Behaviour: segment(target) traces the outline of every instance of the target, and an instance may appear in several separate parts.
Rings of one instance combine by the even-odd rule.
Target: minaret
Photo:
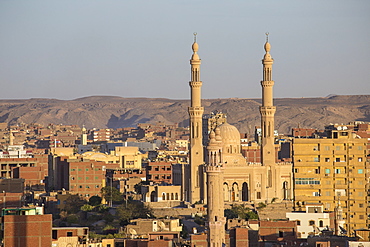
[[[261,135],[262,133],[261,142],[261,163],[264,165],[271,165],[275,164],[275,157],[274,134],[274,116],[276,108],[273,104],[273,88],[274,82],[272,79],[272,68],[273,60],[269,52],[271,47],[268,41],[268,33],[266,33],[266,42],[264,47],[266,52],[262,61],[263,67],[263,81],[261,81],[262,91],[262,106],[260,106],[261,122]]]
[[[14,140],[15,138],[11,129],[9,131],[9,146],[15,145],[14,144]]]
[[[194,33],[194,42],[192,46],[193,54],[190,61],[191,67],[191,80],[189,83],[191,90],[191,104],[188,109],[190,121],[190,181],[187,181],[188,187],[188,198],[187,198],[190,203],[195,203],[202,200],[201,193],[201,186],[203,179],[203,173],[200,166],[204,163],[203,158],[202,131],[202,118],[204,109],[201,105],[201,89],[202,83],[200,80],[200,67],[201,61],[197,53],[198,49],[198,45],[196,42],[196,33]]]
[[[341,206],[340,200],[338,200],[337,208],[336,206],[335,209],[335,235],[340,235],[340,234],[343,230],[341,229],[345,229],[342,227],[344,227],[345,221],[343,217],[343,210]]]
[[[85,146],[87,145],[87,138],[86,129],[84,125],[83,125],[82,129],[81,140],[81,144]]]
[[[210,134],[210,139],[209,143],[207,147],[208,153],[208,160],[207,164],[205,168],[207,175],[207,210],[208,220],[207,224],[208,228],[208,247],[222,247],[225,242],[225,227],[226,219],[224,216],[224,212],[223,189],[223,168],[222,149],[222,145],[220,133],[220,129],[216,127],[215,131],[212,130]]]

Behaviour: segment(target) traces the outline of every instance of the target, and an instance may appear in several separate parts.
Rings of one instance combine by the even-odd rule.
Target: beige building
[[[141,160],[142,162],[142,156],[140,152],[138,147],[125,147],[117,146],[119,147],[115,147],[115,156],[119,157],[119,161],[121,165],[121,168],[132,169],[142,169],[142,165]]]
[[[224,201],[229,203],[246,201],[247,202],[270,202],[274,197],[275,200],[292,199],[292,164],[287,162],[277,163],[275,156],[274,131],[274,118],[275,108],[273,105],[273,96],[272,91],[274,83],[272,79],[272,68],[273,60],[269,52],[271,47],[267,40],[265,48],[266,53],[262,61],[263,67],[263,80],[261,81],[262,91],[262,105],[260,108],[262,128],[262,143],[261,147],[262,159],[262,163],[252,162],[247,162],[241,153],[241,148],[240,133],[237,128],[219,119],[227,119],[221,114],[215,118],[217,120],[209,123],[219,127],[221,141],[221,150],[224,170],[223,175],[222,193]],[[206,187],[206,178],[204,173],[206,170],[203,165],[194,165],[197,164],[203,164],[203,160],[190,156],[190,170],[194,167],[193,172],[188,174],[185,172],[184,180],[185,188],[192,188],[188,193],[197,195],[188,197],[184,199],[194,204],[194,200],[189,200],[189,198],[199,198],[206,203],[205,191]],[[194,153],[200,154],[204,147],[200,144],[201,133],[193,129],[191,132],[190,145],[190,152],[194,157]],[[200,102],[200,91],[196,91],[192,89],[191,93],[192,101],[192,107],[196,102],[199,109],[198,113],[203,112]],[[198,45],[194,42],[193,47],[193,58],[197,56]],[[191,116],[190,121],[192,127],[197,126],[198,123]],[[195,70],[192,65],[192,79],[196,78],[193,73],[199,73],[199,67]],[[200,82],[196,86],[198,87],[202,86]],[[190,184],[197,185],[192,187]]]
[[[173,201],[180,202],[181,198],[181,186],[171,185],[144,185],[142,187],[143,201],[146,202],[169,202]]]
[[[148,237],[148,234],[152,232],[180,232],[182,231],[182,227],[180,224],[180,220],[178,219],[135,219],[130,221],[130,224],[126,226],[126,228],[125,232],[130,235],[136,237],[140,236],[144,237]]]
[[[328,131],[328,138],[297,138],[293,140],[294,187],[294,200],[296,209],[303,211],[307,204],[320,202],[324,205],[324,210],[334,211],[339,199],[343,211],[344,227],[350,235],[354,229],[367,228],[368,223],[367,202],[366,198],[367,194],[366,188],[367,180],[366,174],[367,140],[357,136],[349,130],[336,129]]]

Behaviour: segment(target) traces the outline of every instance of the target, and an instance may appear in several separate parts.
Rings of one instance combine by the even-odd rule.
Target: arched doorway
[[[242,186],[242,201],[249,201],[249,192],[248,185],[245,181]]]
[[[231,201],[237,201],[239,200],[239,196],[238,194],[239,190],[237,182],[236,184],[235,182],[232,186]]]
[[[289,182],[285,181],[283,183],[283,198],[284,200],[288,200],[289,199],[288,196],[289,198],[288,187],[288,183]]]
[[[156,196],[156,191],[152,191],[150,195],[150,202],[155,202],[156,200],[157,194]]]

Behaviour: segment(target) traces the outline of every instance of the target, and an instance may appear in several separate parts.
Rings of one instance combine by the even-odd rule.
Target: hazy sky
[[[275,61],[273,68],[274,97],[322,97],[331,94],[370,94],[370,0],[364,0],[216,0],[34,0],[0,0],[0,99],[37,98],[71,99],[95,95],[107,95],[127,97],[146,97],[184,99],[189,98],[190,60],[192,52],[193,32],[198,32],[199,55],[202,60],[201,73],[203,98],[259,98],[261,94],[262,65],[261,60],[264,54],[265,32],[270,32],[271,54]]]

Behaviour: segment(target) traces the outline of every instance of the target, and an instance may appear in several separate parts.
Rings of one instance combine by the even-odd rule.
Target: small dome
[[[270,43],[268,42],[266,42],[264,46],[265,51],[268,52],[270,51],[271,47]]]
[[[199,48],[198,44],[195,42],[194,42],[192,46],[192,48],[193,52],[197,52]]]
[[[198,54],[196,53],[194,53],[191,58],[193,60],[199,60],[200,59]]]

